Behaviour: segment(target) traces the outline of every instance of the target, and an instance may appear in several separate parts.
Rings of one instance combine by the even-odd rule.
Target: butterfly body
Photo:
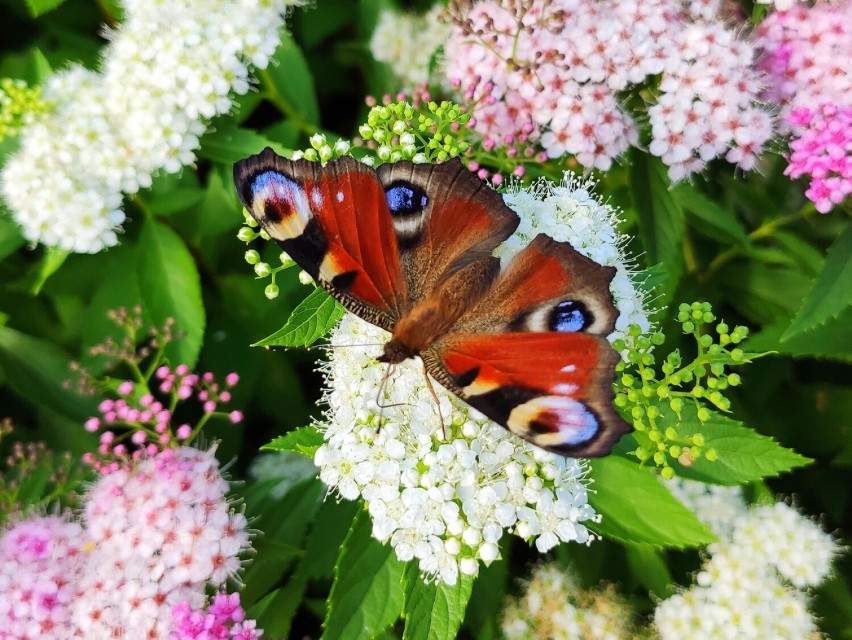
[[[615,269],[598,265],[565,244],[540,234],[503,269],[492,251],[515,231],[520,221],[497,194],[456,161],[437,165],[402,163],[381,165],[376,171],[348,157],[325,164],[285,160],[269,149],[235,164],[235,184],[246,208],[281,247],[348,310],[393,334],[377,360],[394,364],[419,355],[433,378],[487,416],[540,447],[566,455],[587,456],[605,455],[630,426],[613,410],[611,385],[618,356],[604,337],[613,330],[617,315],[608,288]]]

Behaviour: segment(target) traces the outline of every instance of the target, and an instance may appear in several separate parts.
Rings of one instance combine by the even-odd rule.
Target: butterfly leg
[[[445,425],[441,411],[440,400],[431,381],[425,361],[421,359],[423,366],[424,376],[430,392],[435,402],[439,419],[441,424],[442,436],[442,440],[447,440]]]

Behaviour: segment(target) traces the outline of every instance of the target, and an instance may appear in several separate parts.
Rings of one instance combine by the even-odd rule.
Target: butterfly
[[[438,164],[388,163],[374,169],[348,156],[321,164],[284,158],[267,149],[234,164],[234,183],[245,208],[282,249],[350,312],[392,333],[377,360],[393,364],[419,355],[432,378],[486,416],[540,448],[574,457],[604,456],[632,427],[614,410],[612,385],[619,356],[604,336],[612,332],[618,315],[608,287],[617,270],[597,264],[565,243],[540,234],[502,269],[493,250],[517,230],[519,219],[498,194],[456,160]]]

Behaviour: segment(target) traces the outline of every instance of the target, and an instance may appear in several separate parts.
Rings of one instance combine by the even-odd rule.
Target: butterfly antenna
[[[325,350],[341,348],[356,348],[367,347],[371,348],[378,347],[382,347],[384,343],[368,343],[364,344],[315,344],[304,347],[307,350]]]
[[[425,377],[428,388],[436,404],[438,414],[441,426],[442,434],[442,439],[446,441],[447,439],[445,425],[441,411],[440,400],[430,379],[425,361],[421,360],[423,364],[424,377]]]

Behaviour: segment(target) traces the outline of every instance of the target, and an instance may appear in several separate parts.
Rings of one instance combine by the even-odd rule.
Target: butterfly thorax
[[[473,292],[470,282],[461,287],[454,281],[458,278],[449,278],[440,285],[427,297],[414,305],[394,326],[391,340],[385,344],[383,353],[379,358],[380,362],[398,363],[418,355],[432,346],[435,341],[447,333],[466,310],[465,301],[479,298],[481,291]],[[465,290],[466,295],[460,297],[458,293],[460,288]]]

